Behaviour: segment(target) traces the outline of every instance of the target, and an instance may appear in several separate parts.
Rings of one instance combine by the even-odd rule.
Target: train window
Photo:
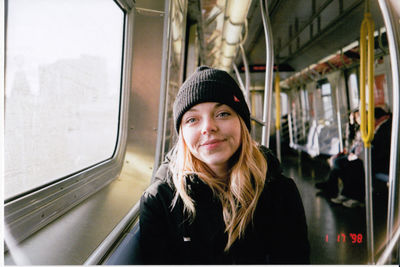
[[[348,79],[349,96],[350,100],[350,107],[352,110],[358,107],[359,96],[358,89],[358,84],[357,77],[356,73],[351,73]]]
[[[118,130],[124,19],[124,12],[111,0],[75,0],[71,1],[23,0],[14,0],[7,3],[6,42],[5,57],[6,61],[5,78],[5,199],[9,198],[44,185],[110,158],[113,154],[116,146]]]
[[[321,91],[322,101],[324,113],[324,118],[327,120],[333,120],[333,109],[331,91],[331,85],[327,82],[328,83],[323,83],[321,86]]]

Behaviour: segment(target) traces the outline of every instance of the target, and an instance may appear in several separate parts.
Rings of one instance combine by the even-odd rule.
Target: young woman
[[[250,136],[250,114],[241,90],[229,74],[223,71],[203,66],[197,69],[180,88],[174,104],[174,117],[178,140],[166,161],[157,172],[155,181],[146,191],[141,198],[140,217],[140,242],[145,264],[260,264],[309,263],[309,245],[304,210],[299,193],[293,180],[283,176],[278,162],[269,149],[258,145]]]

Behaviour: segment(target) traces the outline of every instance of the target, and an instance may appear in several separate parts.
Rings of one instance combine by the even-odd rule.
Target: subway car
[[[158,168],[177,140],[173,119],[173,104],[181,84],[200,66],[205,65],[227,71],[240,85],[251,113],[251,135],[258,143],[270,148],[280,161],[283,172],[295,182],[302,198],[307,222],[311,264],[399,264],[399,221],[400,137],[399,132],[400,70],[400,1],[395,0],[78,0],[6,0],[0,5],[3,15],[4,57],[2,112],[4,159],[2,167],[3,180],[3,265],[121,265],[142,264],[139,236],[139,205],[142,194],[153,181]],[[355,175],[362,175],[363,200],[351,203],[325,194],[321,185],[331,177],[334,159],[349,152],[351,145],[348,129],[355,113],[359,114],[362,143],[362,166]],[[377,146],[386,152],[386,160],[374,165],[371,156],[371,145],[378,140],[377,112],[384,112],[390,130]],[[338,197],[343,189],[343,181],[339,178],[336,182]]]

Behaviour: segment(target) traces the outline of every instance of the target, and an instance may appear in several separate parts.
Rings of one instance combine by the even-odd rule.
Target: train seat
[[[389,175],[384,173],[376,173],[374,176],[374,178],[380,181],[385,182],[387,183],[389,180]]]
[[[321,154],[330,155],[330,156],[335,155],[340,152],[339,151],[339,140],[338,136],[337,127],[336,126],[332,126],[322,125],[319,132],[318,133],[319,149],[319,153]]]
[[[139,223],[136,223],[132,229],[123,239],[123,240],[112,253],[110,257],[102,265],[142,265],[143,263],[141,255],[140,247],[139,242],[140,234]]]
[[[291,147],[297,150],[302,151],[307,153],[312,157],[314,157],[319,154],[318,141],[318,132],[319,128],[315,120],[314,119],[309,129],[307,137],[307,143],[304,145],[296,144],[292,144]]]

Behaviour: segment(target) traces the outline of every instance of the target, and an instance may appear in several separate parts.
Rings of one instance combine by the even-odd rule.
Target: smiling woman
[[[295,184],[292,180],[283,176],[278,161],[267,148],[258,145],[250,136],[250,114],[242,92],[230,75],[224,71],[203,66],[197,69],[180,88],[174,104],[174,116],[178,140],[170,155],[169,162],[159,168],[169,170],[163,174],[156,174],[157,179],[144,193],[141,200],[140,232],[144,263],[157,264],[226,264],[309,263],[309,247],[306,222],[302,202]]]
[[[198,104],[183,115],[182,134],[189,151],[198,159],[205,163],[217,176],[222,177],[226,175],[228,171],[228,161],[238,149],[240,144],[241,128],[239,118],[235,111],[227,105],[211,102]]]

